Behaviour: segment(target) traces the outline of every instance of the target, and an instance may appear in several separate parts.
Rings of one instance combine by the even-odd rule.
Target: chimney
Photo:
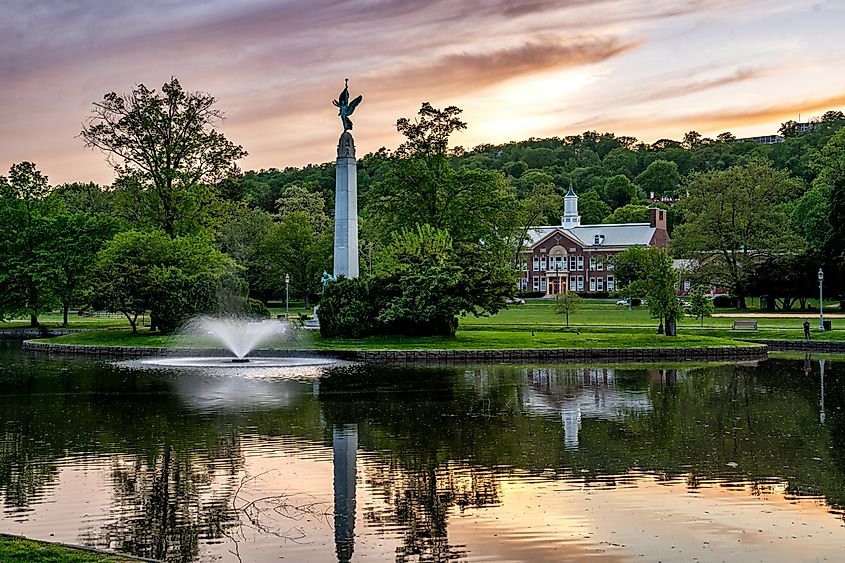
[[[667,211],[664,209],[655,207],[651,207],[648,209],[649,215],[649,222],[651,227],[656,228],[662,230],[667,230]]]

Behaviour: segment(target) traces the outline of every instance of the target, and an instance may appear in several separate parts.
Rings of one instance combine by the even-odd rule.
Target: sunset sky
[[[782,120],[815,117],[829,109],[845,109],[845,50],[841,45],[845,20],[845,2],[838,0],[405,0],[205,0],[2,0],[0,23],[0,175],[16,162],[30,160],[55,183],[79,180],[109,184],[114,177],[102,154],[85,148],[77,136],[93,102],[111,91],[126,93],[138,82],[157,89],[173,75],[188,89],[213,93],[226,117],[219,129],[251,154],[239,164],[246,170],[333,161],[341,124],[332,102],[349,76],[351,94],[365,96],[352,118],[359,155],[387,146],[397,147],[396,118],[413,116],[425,100],[437,107],[458,105],[470,127],[453,141],[468,148],[478,144],[577,134],[587,130],[609,131],[650,142],[660,138],[680,138],[691,129],[711,137],[725,130],[740,136],[775,133]]]

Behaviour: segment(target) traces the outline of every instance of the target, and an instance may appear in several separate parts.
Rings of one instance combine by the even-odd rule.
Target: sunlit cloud
[[[845,79],[840,77],[845,55],[836,40],[845,21],[845,5],[823,0],[679,0],[668,4],[641,0],[355,0],[239,0],[150,0],[143,2],[91,0],[7,0],[0,26],[0,171],[21,160],[32,160],[56,182],[80,179],[109,183],[113,176],[100,153],[84,150],[77,136],[94,100],[111,91],[127,92],[138,82],[155,89],[175,75],[187,89],[213,93],[227,118],[220,126],[228,137],[251,152],[242,169],[280,167],[332,160],[340,125],[332,102],[349,76],[351,89],[365,98],[353,118],[359,154],[400,144],[394,125],[398,117],[413,117],[422,102],[460,106],[470,127],[453,140],[465,146],[606,129],[643,138],[677,137],[685,131],[757,126],[765,134],[785,118],[844,106]]]

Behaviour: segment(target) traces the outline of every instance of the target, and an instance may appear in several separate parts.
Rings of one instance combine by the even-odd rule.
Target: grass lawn
[[[34,563],[38,562],[73,563],[90,563],[127,562],[136,560],[118,556],[104,555],[83,550],[73,549],[58,545],[24,539],[12,536],[0,535],[0,561],[7,563]]]
[[[372,337],[365,339],[322,339],[318,334],[307,334],[308,340],[295,346],[328,350],[383,349],[501,349],[606,348],[732,346],[739,344],[728,337],[716,337],[697,332],[683,333],[674,339],[657,335],[653,329],[567,329],[560,327],[548,327],[534,331],[523,329],[491,329],[474,327],[459,331],[455,338],[437,337]],[[102,330],[81,332],[38,341],[65,344],[112,346],[133,346],[170,347],[182,345],[177,337],[142,331],[134,334],[129,330]]]
[[[314,347],[320,349],[484,349],[622,347],[668,347],[734,345],[737,338],[785,340],[798,340],[803,338],[802,322],[809,317],[813,326],[812,339],[817,340],[845,340],[845,330],[835,329],[841,321],[845,328],[845,319],[833,319],[834,330],[822,333],[817,331],[815,317],[806,313],[799,313],[787,318],[758,318],[758,331],[735,331],[730,329],[736,317],[707,318],[702,329],[697,319],[687,318],[679,320],[678,337],[669,338],[656,334],[657,320],[650,318],[646,307],[636,307],[632,310],[616,305],[613,300],[586,300],[570,318],[570,327],[566,329],[564,316],[557,313],[552,300],[529,300],[525,305],[513,305],[495,315],[477,318],[470,316],[462,319],[456,338],[430,337],[426,338],[374,337],[362,340],[350,339],[323,340],[318,334],[309,333],[305,344],[296,347]],[[172,347],[182,345],[177,338],[140,329],[135,335],[123,324],[121,329],[92,322],[84,328],[100,329],[76,333],[48,340],[57,343],[88,345]],[[300,305],[290,310],[292,315],[311,312]],[[738,310],[720,309],[719,313],[740,314]]]

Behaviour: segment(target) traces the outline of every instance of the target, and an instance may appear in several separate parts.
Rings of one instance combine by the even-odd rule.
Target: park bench
[[[756,321],[734,321],[733,324],[732,330],[757,330],[757,326],[758,322]]]

